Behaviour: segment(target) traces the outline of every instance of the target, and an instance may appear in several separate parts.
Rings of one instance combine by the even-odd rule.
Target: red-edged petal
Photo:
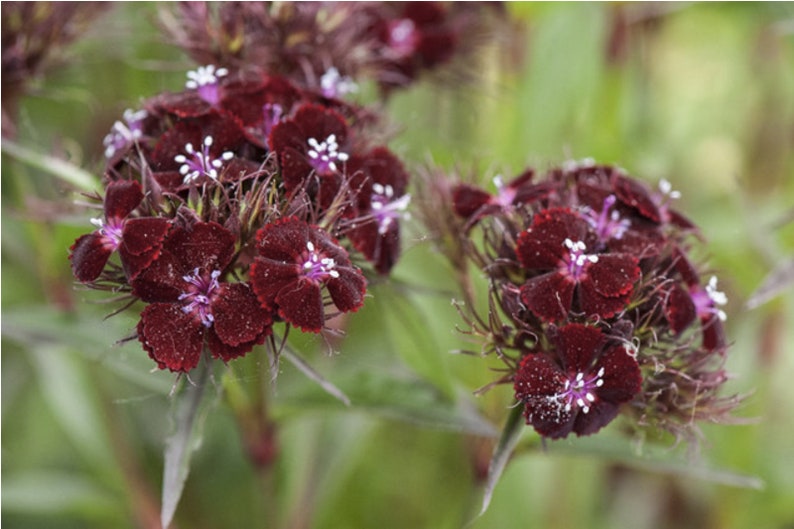
[[[104,204],[104,210],[106,218],[124,219],[140,204],[143,199],[143,195],[141,185],[137,181],[131,180],[120,180],[109,183],[106,189]]]
[[[564,390],[565,377],[559,367],[547,354],[535,353],[526,356],[522,362],[515,377],[514,386],[516,398],[524,403],[524,414],[527,424],[531,424],[539,434],[552,438],[559,438],[567,436],[573,428],[575,416],[572,409],[566,411],[564,406],[557,396]]]
[[[492,197],[489,193],[475,186],[465,184],[461,184],[452,189],[453,207],[456,214],[464,218],[470,218],[488,204]]]
[[[558,321],[566,318],[572,304],[575,282],[569,277],[556,272],[552,272],[537,277],[531,278],[520,288],[521,302],[535,315],[545,321]]]
[[[613,177],[613,186],[618,199],[625,204],[635,209],[642,215],[657,223],[661,222],[661,213],[658,207],[653,200],[648,189],[639,182],[630,178],[615,174]]]
[[[630,401],[641,390],[642,376],[638,363],[635,357],[631,355],[625,346],[613,346],[606,350],[592,369],[597,372],[600,368],[604,367],[603,385],[595,390],[599,400],[619,404]]]
[[[605,342],[605,337],[599,329],[595,327],[573,323],[560,328],[555,340],[560,359],[565,370],[569,372],[587,372],[590,368],[596,355],[601,351]]]
[[[263,343],[268,333],[262,333],[257,339],[234,346],[225,344],[211,328],[206,334],[206,341],[212,357],[227,362],[239,357],[243,356],[249,352],[257,345]]]
[[[376,271],[381,274],[388,274],[399,258],[400,252],[400,231],[398,222],[392,222],[384,233],[380,233],[379,226],[375,219],[369,218],[346,233],[353,245],[368,261],[373,263]]]
[[[122,243],[121,247],[128,253],[134,255],[141,255],[161,246],[169,229],[171,224],[167,219],[152,217],[137,218],[129,219],[125,222],[122,233]]]
[[[99,277],[113,252],[112,246],[106,244],[106,237],[96,232],[84,235],[78,238],[72,246],[70,250],[70,259],[74,276],[81,282],[91,282],[95,280]]]
[[[366,281],[362,273],[357,269],[351,266],[337,266],[333,269],[338,272],[339,277],[329,279],[326,285],[334,304],[340,311],[344,312],[357,311],[363,304],[366,291]]]
[[[636,258],[623,254],[599,254],[597,262],[589,264],[586,269],[587,276],[581,283],[591,285],[593,289],[602,296],[611,297],[625,296],[632,291],[635,283],[640,277],[640,270]]]
[[[231,346],[237,346],[247,342],[253,342],[266,333],[272,323],[271,313],[260,306],[254,291],[245,283],[222,283],[210,309],[214,318],[213,329],[218,338],[225,344]]]
[[[306,332],[320,332],[325,322],[324,309],[320,285],[307,279],[301,279],[282,289],[275,298],[279,314],[284,320]]]
[[[191,229],[175,228],[170,232],[163,245],[164,249],[169,251],[176,256],[182,263],[182,269],[180,273],[189,272],[196,268],[208,271],[225,269],[234,255],[235,236],[228,230],[216,222],[197,222]]]
[[[577,412],[572,430],[579,436],[588,435],[595,433],[614,419],[617,415],[619,410],[619,406],[613,403],[605,401],[600,401],[590,407],[588,413]]]
[[[557,267],[564,256],[568,255],[568,250],[564,243],[567,238],[575,242],[579,241],[585,243],[588,248],[593,247],[594,237],[589,231],[587,221],[566,208],[550,208],[536,214],[531,227],[519,236],[516,251],[520,263],[527,269],[547,270]]]
[[[257,257],[252,264],[249,273],[250,281],[258,300],[262,306],[273,310],[277,309],[276,298],[281,290],[298,281],[300,271],[299,264],[292,262],[287,262],[261,257]]]
[[[578,292],[579,308],[587,317],[598,316],[601,318],[609,318],[622,311],[627,307],[630,300],[630,295],[608,297],[603,295],[596,290],[591,282],[583,282],[579,284]]]
[[[204,338],[205,327],[190,314],[184,313],[178,305],[169,303],[154,303],[146,307],[141,314],[141,319],[137,327],[139,339],[151,358],[156,361],[160,369],[168,369],[175,371],[188,372],[197,366],[200,359]]]
[[[679,334],[693,323],[697,317],[697,313],[695,305],[688,291],[678,284],[674,284],[670,289],[667,294],[664,307],[665,316],[670,326],[671,331],[675,334]]]

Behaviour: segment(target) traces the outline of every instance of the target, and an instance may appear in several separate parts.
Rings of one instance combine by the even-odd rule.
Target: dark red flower
[[[269,140],[269,146],[278,156],[285,188],[289,193],[303,187],[312,198],[317,198],[319,203],[326,205],[336,196],[341,184],[343,165],[349,157],[347,150],[348,128],[343,116],[334,111],[315,104],[305,104],[298,109],[293,117],[282,121],[273,127]]]
[[[406,193],[409,177],[399,159],[386,148],[380,146],[364,156],[352,156],[347,167],[350,178],[350,188],[355,197],[352,228],[345,233],[357,250],[361,252],[368,261],[372,262],[379,273],[387,274],[395,264],[400,254],[400,229],[399,220],[407,215],[406,210],[411,197]]]
[[[271,310],[277,311],[281,318],[304,331],[320,332],[325,322],[325,302],[322,289],[326,288],[334,305],[341,312],[355,311],[363,305],[366,281],[360,270],[352,266],[346,251],[325,231],[296,218],[288,217],[264,226],[257,234],[259,256],[255,258],[250,270],[251,283],[261,304]]]
[[[143,310],[137,329],[138,337],[144,348],[161,369],[186,372],[197,366],[205,343],[213,357],[226,361],[245,354],[257,344],[262,343],[271,330],[272,316],[260,304],[248,283],[231,283],[222,281],[223,272],[234,256],[235,235],[216,223],[198,222],[190,228],[174,227],[164,242],[161,255],[132,282],[133,292],[143,300],[151,303]]]
[[[522,361],[514,379],[515,396],[523,405],[527,424],[531,424],[539,434],[553,439],[567,437],[572,431],[579,436],[593,434],[613,420],[618,413],[620,405],[631,400],[641,389],[642,378],[638,363],[629,347],[624,345],[611,343],[598,328],[578,324],[569,324],[559,329],[554,340],[555,352],[540,352],[527,354]]]
[[[92,219],[92,223],[99,227],[95,232],[79,237],[70,249],[70,258],[74,275],[80,282],[93,282],[99,277],[113,252],[118,250],[127,278],[133,278],[158,256],[161,244],[171,224],[166,219],[145,217],[141,218],[129,218],[130,214],[139,206],[144,197],[139,183],[135,181],[115,181],[107,186],[104,204],[104,219]]]
[[[453,188],[453,207],[456,214],[471,221],[475,222],[488,215],[509,212],[514,208],[523,204],[532,203],[550,192],[550,187],[545,184],[535,184],[533,180],[534,170],[527,170],[506,184],[498,177],[493,180],[497,190],[496,194],[492,194],[476,186],[468,184],[460,184]]]
[[[667,290],[664,307],[666,318],[674,334],[679,334],[689,327],[697,318],[700,322],[703,334],[703,346],[708,350],[716,350],[724,348],[726,344],[723,323],[726,319],[726,313],[718,307],[727,304],[727,296],[722,292],[717,290],[717,276],[712,276],[706,286],[702,286],[700,277],[695,268],[681,252],[677,251],[675,255],[675,269],[681,276],[684,282],[673,282]]]
[[[598,240],[586,220],[566,208],[550,208],[536,214],[531,227],[519,236],[516,251],[519,262],[528,272],[540,274],[529,278],[521,288],[521,301],[538,317],[547,321],[557,321],[566,318],[571,310],[582,312],[587,316],[610,317],[625,308],[640,274],[637,258],[626,254],[610,253],[588,253],[588,249],[596,249]]]

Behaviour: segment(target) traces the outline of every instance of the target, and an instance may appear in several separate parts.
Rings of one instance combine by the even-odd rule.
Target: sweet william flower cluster
[[[697,436],[696,420],[724,420],[739,399],[716,394],[727,377],[723,367],[726,344],[723,327],[725,295],[718,290],[716,277],[704,274],[689,256],[698,234],[695,225],[672,207],[678,195],[665,180],[656,191],[620,169],[587,161],[553,169],[540,176],[530,169],[506,184],[498,177],[492,192],[432,170],[423,185],[428,199],[420,212],[463,281],[466,303],[458,306],[472,333],[484,341],[483,354],[495,354],[506,366],[498,383],[510,383],[525,419],[541,436],[554,439],[596,433],[622,413],[637,427],[660,427],[691,440]],[[477,298],[466,278],[471,262],[488,280],[489,311],[486,317],[476,311]],[[439,203],[451,204],[444,212],[435,207]]]
[[[101,213],[91,221],[97,229],[75,240],[70,256],[74,277],[92,287],[125,294],[144,303],[137,329],[137,339],[160,368],[185,373],[197,366],[203,351],[224,362],[246,354],[272,334],[273,325],[281,322],[306,332],[319,333],[334,315],[358,310],[363,304],[367,283],[362,267],[387,275],[400,255],[400,222],[411,199],[406,192],[409,178],[400,160],[385,146],[368,143],[366,129],[374,120],[364,109],[295,84],[281,76],[229,70],[208,65],[189,73],[185,91],[156,96],[115,124],[105,140],[107,163]]]

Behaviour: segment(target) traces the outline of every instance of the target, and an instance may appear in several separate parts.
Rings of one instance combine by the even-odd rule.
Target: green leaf
[[[318,372],[301,357],[294,352],[290,348],[285,348],[281,354],[303,374],[310,380],[315,383],[327,393],[340,401],[346,406],[350,406],[351,402],[348,396],[341,390]]]
[[[4,137],[2,144],[2,152],[30,166],[43,171],[82,191],[91,192],[101,187],[99,180],[90,173],[71,163],[64,160],[30,150]]]
[[[467,395],[460,395],[455,399],[450,399],[433,385],[410,374],[395,371],[370,369],[365,371],[347,372],[336,377],[338,385],[350,399],[353,411],[357,410],[426,427],[469,433],[475,435],[495,437],[497,433],[493,425],[478,413]],[[302,412],[324,410],[332,407],[338,409],[314,384],[291,383],[283,386],[279,393],[281,409],[292,409]]]
[[[203,431],[203,421],[209,408],[205,404],[213,393],[205,391],[210,383],[210,361],[203,357],[198,366],[185,377],[187,380],[182,391],[173,396],[172,405],[172,412],[174,431],[166,441],[164,456],[164,470],[161,515],[162,528],[167,529],[171,523],[183,491],[185,482],[189,474],[191,455],[200,445]]]
[[[488,476],[485,485],[482,504],[479,514],[480,517],[486,512],[492,499],[493,493],[506,467],[521,436],[524,431],[525,425],[522,414],[523,410],[523,406],[517,405],[512,410],[505,425],[500,438],[496,446],[489,465]]]
[[[26,513],[40,515],[64,515],[77,514],[97,516],[111,516],[118,513],[119,506],[117,501],[108,493],[107,489],[76,475],[56,472],[28,472],[23,474],[8,476],[4,474],[3,479],[2,508],[4,513]]]

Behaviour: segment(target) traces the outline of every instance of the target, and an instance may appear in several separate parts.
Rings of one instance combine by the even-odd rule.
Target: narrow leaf
[[[188,476],[192,452],[200,445],[202,431],[203,415],[200,411],[206,396],[211,394],[205,391],[210,379],[211,370],[207,359],[203,358],[199,364],[189,375],[183,391],[173,396],[173,412],[174,432],[166,441],[164,456],[164,471],[161,514],[161,522],[163,529],[167,529],[173,518]]]
[[[285,356],[299,371],[322,388],[326,392],[340,401],[347,406],[351,406],[351,401],[345,393],[315,370],[302,358],[288,348],[285,348],[281,354]]]
[[[5,138],[2,143],[2,152],[16,159],[21,162],[50,174],[74,187],[87,192],[93,191],[100,186],[98,180],[92,174],[69,162],[55,157],[33,151]]]
[[[523,406],[517,405],[512,409],[495,449],[489,465],[488,475],[485,487],[482,505],[479,516],[482,516],[487,510],[492,499],[493,493],[520,438],[524,430],[524,423],[522,414],[523,410]]]

